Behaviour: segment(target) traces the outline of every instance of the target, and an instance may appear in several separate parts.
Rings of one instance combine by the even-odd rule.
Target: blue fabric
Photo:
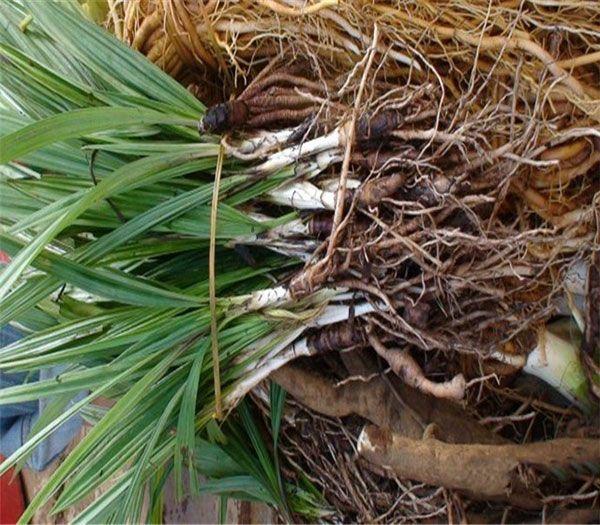
[[[32,428],[39,416],[53,399],[43,398],[37,401],[0,405],[0,453],[7,457],[16,451],[27,439]],[[76,414],[55,430],[52,434],[36,447],[25,464],[35,470],[43,470],[63,451],[83,424],[82,418]],[[0,389],[28,382],[51,379],[63,372],[66,367],[60,366],[43,369],[36,374],[18,373],[8,373],[0,371]],[[21,334],[11,326],[5,326],[0,329],[0,348],[9,345],[21,338]],[[86,392],[82,392],[71,400],[65,410],[84,397]]]
[[[22,337],[20,332],[16,329],[10,325],[6,325],[0,329],[0,347],[7,346],[18,340]]]

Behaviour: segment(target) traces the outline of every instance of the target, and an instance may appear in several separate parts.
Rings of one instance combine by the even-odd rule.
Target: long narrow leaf
[[[0,163],[6,163],[19,158],[28,153],[50,144],[73,138],[78,138],[97,132],[128,126],[164,124],[194,125],[195,121],[191,120],[185,120],[181,117],[168,115],[151,110],[138,108],[102,107],[95,107],[76,110],[52,116],[48,118],[31,124],[15,132],[0,138]]]

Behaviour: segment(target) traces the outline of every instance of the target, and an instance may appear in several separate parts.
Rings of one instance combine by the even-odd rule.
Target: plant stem
[[[220,420],[222,417],[222,410],[219,355],[218,344],[218,333],[216,311],[216,286],[215,263],[216,240],[217,215],[219,195],[219,189],[224,157],[224,148],[220,146],[215,173],[214,187],[211,208],[211,214],[209,254],[209,301],[211,320],[211,344],[213,363],[214,386],[215,392],[215,410],[216,418]]]

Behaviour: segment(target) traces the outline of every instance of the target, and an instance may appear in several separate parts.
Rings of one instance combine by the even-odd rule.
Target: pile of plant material
[[[315,222],[327,241],[316,250],[304,250],[311,257],[303,272],[295,276],[289,290],[297,298],[331,283],[364,292],[389,307],[372,316],[380,329],[420,350],[471,353],[479,355],[527,353],[534,347],[532,332],[556,313],[570,267],[588,263],[593,252],[598,183],[595,170],[600,159],[597,20],[600,11],[597,5],[546,7],[528,3],[494,6],[479,2],[422,4],[412,3],[365,5],[349,2],[341,8],[326,0],[314,4],[259,2],[251,12],[243,2],[138,2],[123,3],[123,13],[113,10],[108,18],[116,34],[161,63],[178,63],[171,71],[217,73],[224,103],[211,107],[200,125],[204,132],[222,134],[228,155],[257,163],[254,173],[300,162],[294,186],[278,190],[273,202],[301,209],[324,210]]]
[[[570,506],[597,506],[599,490],[597,433],[600,265],[600,5],[527,1],[493,5],[483,2],[294,2],[132,1],[109,5],[107,23],[113,32],[181,82],[186,88],[85,20],[75,4],[21,0],[3,11],[0,47],[4,62],[1,151],[3,204],[1,247],[14,258],[0,276],[1,321],[16,323],[32,335],[0,351],[1,369],[33,371],[48,365],[65,365],[59,381],[30,383],[0,391],[1,404],[55,395],[55,402],[29,442],[3,464],[2,470],[19,462],[59,424],[81,410],[96,424],[31,505],[30,513],[60,489],[56,510],[75,503],[112,476],[118,482],[80,516],[83,521],[135,521],[160,508],[160,489],[169,471],[210,474],[213,484],[191,488],[268,501],[286,518],[367,520],[474,519],[490,512],[545,514]],[[218,424],[253,388],[256,406],[268,408],[272,443],[264,445],[246,403],[220,429]],[[301,424],[284,411],[281,389],[262,390],[268,377],[311,411]],[[258,460],[243,453],[243,428],[249,435]],[[87,398],[64,411],[73,394],[89,388]],[[109,411],[92,404],[99,395],[113,399]],[[316,438],[331,454],[302,444]],[[215,469],[215,456],[228,465]]]

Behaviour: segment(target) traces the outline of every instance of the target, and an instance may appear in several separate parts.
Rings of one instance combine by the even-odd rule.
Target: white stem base
[[[343,142],[341,129],[338,128],[329,134],[291,147],[271,155],[269,159],[252,170],[252,172],[261,174],[274,172],[292,164],[296,163],[299,159],[317,154],[324,151],[339,148]]]
[[[252,363],[241,374],[243,378],[229,394],[225,397],[224,402],[227,406],[233,407],[253,388],[268,377],[271,373],[298,357],[311,355],[313,351],[309,346],[306,337],[296,340],[308,327],[321,327],[346,320],[350,317],[351,309],[349,305],[328,305],[321,314],[306,325],[293,331],[278,344],[261,359]],[[354,306],[354,316],[356,317],[373,312],[376,308],[367,302]],[[271,343],[279,335],[275,334],[263,339],[252,346],[252,351],[259,351],[260,347]]]
[[[301,210],[309,210],[322,209],[333,210],[335,207],[335,201],[336,195],[334,192],[321,190],[309,182],[304,181],[287,184],[269,192],[267,195],[270,201],[277,204],[290,207]]]

